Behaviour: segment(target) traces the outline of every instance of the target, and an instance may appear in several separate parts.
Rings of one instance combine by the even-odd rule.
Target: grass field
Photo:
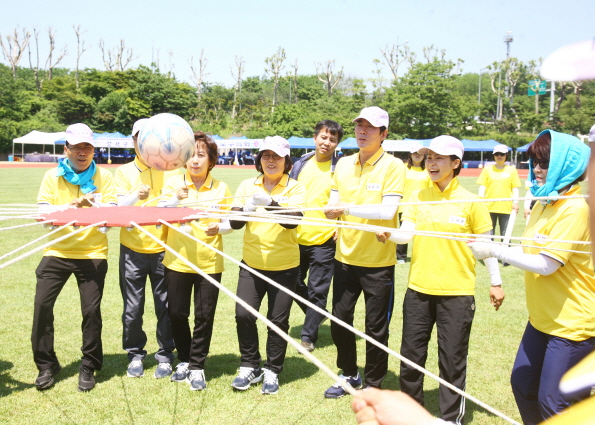
[[[186,385],[151,378],[155,367],[155,320],[151,298],[147,300],[144,328],[149,338],[145,377],[137,380],[126,377],[127,357],[121,347],[121,320],[122,302],[118,284],[119,229],[109,231],[110,248],[108,273],[102,307],[104,329],[103,336],[105,359],[103,370],[96,374],[97,387],[89,393],[77,393],[78,368],[80,363],[81,324],[79,297],[74,278],[68,283],[58,299],[55,310],[55,347],[63,368],[54,387],[46,392],[37,392],[33,384],[37,372],[32,357],[30,342],[35,282],[34,272],[41,257],[39,253],[0,271],[0,422],[16,423],[132,424],[136,423],[267,424],[345,424],[356,423],[350,408],[350,396],[337,400],[325,400],[322,393],[333,381],[289,347],[284,370],[280,376],[281,391],[276,396],[261,396],[259,386],[242,393],[232,391],[230,384],[240,363],[234,317],[234,303],[224,295],[220,294],[210,355],[206,362],[207,391],[191,392]],[[512,267],[501,268],[506,295],[503,307],[496,313],[488,302],[489,281],[485,266],[478,264],[476,303],[477,307],[470,345],[467,387],[469,393],[515,419],[520,420],[508,381],[517,346],[527,320],[522,272]],[[0,169],[0,204],[35,203],[40,181],[46,169]],[[391,324],[390,346],[398,351],[400,343],[402,298],[406,288],[409,265],[397,266],[395,314]],[[0,231],[0,256],[47,232],[38,225],[14,231]],[[315,355],[332,368],[335,364],[335,351],[327,321],[322,327]],[[228,183],[233,193],[241,180],[255,175],[255,171],[231,169],[215,170],[214,176]],[[496,424],[505,422],[468,402],[466,420],[470,424]],[[225,251],[241,260],[242,230],[224,237]],[[426,378],[426,404],[431,413],[438,414],[437,382]],[[399,360],[391,358],[384,388],[398,389]],[[290,335],[298,340],[304,313],[294,304],[291,317]],[[227,262],[222,283],[235,291],[238,267]],[[430,347],[427,368],[438,375],[435,337]],[[462,177],[462,185],[477,193],[476,178]],[[363,330],[363,305],[359,303],[354,326]],[[365,341],[358,340],[358,351],[360,368],[365,357]],[[521,235],[525,224],[519,217],[513,234]],[[0,223],[2,227],[28,222],[23,220],[11,220]],[[261,350],[264,355],[265,327],[261,325]]]

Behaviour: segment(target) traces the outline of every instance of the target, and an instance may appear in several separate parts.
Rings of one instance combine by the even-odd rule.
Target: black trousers
[[[237,291],[238,296],[258,311],[266,294],[268,298],[268,305],[267,318],[285,332],[289,331],[289,318],[293,298],[289,295],[260,278],[240,267]],[[236,303],[236,322],[241,358],[241,367],[259,368],[262,360],[259,349],[259,342],[256,317]],[[273,330],[268,329],[266,348],[267,358],[264,367],[278,374],[282,371],[288,343]],[[255,270],[294,292],[297,282],[298,267],[289,269],[278,271]]]
[[[315,245],[309,246],[303,245],[299,245],[300,251],[300,263],[298,276],[296,293],[326,311],[327,299],[333,275],[334,267],[334,259],[336,248],[336,243],[332,237],[327,241],[320,245]],[[301,334],[301,340],[313,343],[317,342],[319,328],[324,316],[312,309],[308,308],[305,304],[298,302],[298,304],[302,310],[306,314]],[[305,280],[307,275],[308,277],[307,286]]]
[[[461,389],[465,390],[467,358],[470,333],[475,310],[474,296],[440,296],[424,294],[407,288],[403,304],[403,325],[401,355],[424,368],[426,362],[428,345],[434,324],[437,328],[439,369],[441,378]],[[443,420],[459,424],[463,423],[465,411],[465,398],[440,384],[439,393],[439,401],[441,416]],[[424,403],[423,386],[424,374],[402,362],[400,369],[400,389],[423,405]]]
[[[500,235],[503,236],[505,235],[506,229],[508,225],[510,214],[494,213],[490,212],[490,216],[492,220],[493,230],[494,234],[496,234],[495,231],[497,222],[499,222],[500,230]]]
[[[219,293],[219,289],[210,282],[198,274],[178,272],[165,267],[165,279],[167,287],[168,306],[173,336],[177,350],[179,362],[189,362],[189,370],[204,370],[204,364],[210,348],[214,319]],[[190,306],[191,296],[194,287],[194,327],[192,334],[189,326]],[[222,273],[208,275],[221,283]]]
[[[408,244],[397,244],[396,253],[397,257],[397,261],[398,260],[406,261],[407,257],[407,250]],[[398,213],[398,215],[400,226],[402,226],[402,213]]]
[[[70,259],[46,256],[41,261],[36,270],[37,283],[35,296],[33,325],[31,338],[34,360],[39,370],[47,369],[57,365],[58,361],[54,348],[54,318],[53,309],[58,296],[71,275],[75,275],[80,295],[82,318],[82,365],[97,370],[101,370],[103,360],[102,339],[101,341],[102,323],[100,307],[108,265],[106,259]]]
[[[335,272],[333,288],[332,314],[349,324],[353,323],[355,306],[360,295],[363,291],[365,302],[365,333],[382,344],[388,345],[389,325],[394,303],[394,266],[378,267],[364,267],[349,265],[335,260]],[[352,332],[332,322],[331,327],[332,338],[337,348],[337,367],[343,370],[343,374],[347,376],[355,376],[358,371],[357,362],[356,339]],[[388,369],[388,353],[367,342],[366,345],[365,384],[379,389]]]

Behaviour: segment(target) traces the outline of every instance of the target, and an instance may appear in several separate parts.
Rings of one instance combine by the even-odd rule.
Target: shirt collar
[[[376,153],[371,157],[367,160],[366,159],[365,163],[371,165],[375,165],[385,153],[385,152],[381,145],[380,147]],[[360,162],[360,157],[359,153],[355,155],[354,164],[359,164]]]
[[[196,190],[200,190],[202,188],[208,189],[212,189],[213,182],[213,178],[209,172],[201,188],[197,188],[195,187]],[[186,168],[186,171],[184,177],[185,182],[187,186],[195,186],[191,176],[189,172]]]
[[[283,175],[277,186],[282,186],[286,187],[288,185],[289,181],[289,175],[287,174],[283,174]],[[263,179],[264,181],[264,174],[261,174],[255,179],[254,184],[263,186],[264,184]]]
[[[134,161],[134,163],[137,169],[141,172],[145,171],[150,168],[146,165],[142,164],[138,158],[138,156],[135,156]]]
[[[443,195],[445,195],[453,193],[459,189],[460,187],[457,177],[454,177],[451,181],[447,186],[444,191],[441,191],[436,183],[433,183],[433,187],[434,191],[439,193]]]

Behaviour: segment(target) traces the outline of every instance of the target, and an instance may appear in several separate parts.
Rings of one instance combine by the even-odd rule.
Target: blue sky
[[[3,12],[0,16],[0,33],[3,38],[16,27],[40,30],[41,57],[47,50],[46,29],[51,26],[57,33],[57,48],[67,45],[69,53],[60,65],[74,68],[76,56],[76,39],[72,26],[80,24],[88,50],[82,55],[81,66],[103,69],[99,40],[103,38],[106,48],[114,47],[122,38],[134,51],[133,67],[140,64],[148,65],[159,56],[161,70],[167,71],[170,67],[169,51],[174,74],[181,80],[190,81],[189,57],[194,56],[196,61],[202,49],[208,61],[206,80],[231,86],[234,82],[229,71],[237,55],[245,59],[245,76],[264,75],[265,58],[274,54],[279,46],[285,48],[287,59],[285,72],[289,71],[289,64],[297,60],[300,74],[315,73],[315,63],[332,60],[350,76],[360,78],[372,78],[373,59],[382,59],[380,49],[389,44],[407,41],[418,58],[422,58],[422,47],[431,45],[446,50],[447,59],[463,59],[463,72],[477,72],[494,61],[505,59],[506,47],[502,39],[508,30],[513,32],[511,55],[525,61],[545,57],[560,46],[594,37],[595,30],[589,17],[594,16],[595,4],[594,0],[558,1],[510,0],[496,1],[470,0],[414,1],[392,0],[303,0],[299,1],[241,0],[200,1],[196,0],[143,1],[27,0],[19,2],[0,0]],[[29,66],[26,55],[20,65]],[[389,71],[385,68],[384,75],[389,78]]]

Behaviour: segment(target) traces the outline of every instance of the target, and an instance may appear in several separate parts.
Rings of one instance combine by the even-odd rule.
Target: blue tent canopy
[[[533,142],[527,144],[517,148],[516,151],[519,152],[526,152],[530,146]]]
[[[339,147],[342,149],[358,149],[358,147],[356,139],[353,137],[351,137],[346,139],[339,144]]]
[[[476,141],[465,139],[460,140],[463,144],[465,152],[473,152],[488,151],[492,151],[495,146],[500,143],[492,139],[488,140]]]
[[[293,136],[286,140],[288,140],[291,149],[315,149],[315,146],[313,138],[305,138]]]

